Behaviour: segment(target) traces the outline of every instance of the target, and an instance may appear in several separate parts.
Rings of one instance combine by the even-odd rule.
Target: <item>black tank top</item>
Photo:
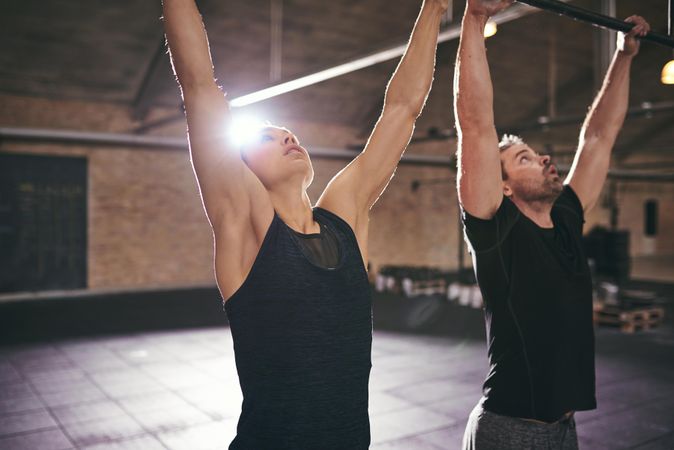
[[[335,268],[340,261],[339,244],[337,237],[326,225],[319,223],[321,231],[317,233],[306,234],[293,230],[293,234],[296,238],[296,241],[311,262],[324,268]]]
[[[368,410],[368,385],[371,362],[372,317],[370,287],[355,236],[349,225],[336,215],[320,208],[314,208],[314,219],[334,233],[338,241],[340,258],[335,268],[327,269],[314,263],[304,253],[291,229],[275,214],[251,270],[243,284],[225,304],[233,339],[236,363],[243,396],[243,404],[235,438],[229,449],[279,450],[292,449],[351,450],[368,449],[370,441]]]

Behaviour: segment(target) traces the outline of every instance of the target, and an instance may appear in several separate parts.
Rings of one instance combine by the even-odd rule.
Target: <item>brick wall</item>
[[[37,154],[86,156],[89,162],[88,272],[90,288],[141,287],[213,283],[211,231],[204,215],[187,153],[182,150],[153,150],[61,144],[1,142],[0,151]],[[445,168],[401,166],[387,190],[371,212],[370,259],[374,268],[388,264],[437,266],[451,269],[457,266],[457,247],[459,236],[456,195],[453,172]],[[134,127],[130,109],[122,105],[49,100],[28,97],[2,96],[0,100],[0,126],[48,128],[114,132],[127,132]],[[621,205],[620,226],[632,230],[632,255],[655,254],[674,254],[674,234],[667,231],[674,228],[674,186],[650,183],[621,184],[618,197]],[[312,146],[340,148],[359,141],[359,130],[323,123],[290,122],[282,124],[295,131],[310,150]],[[309,191],[314,202],[329,180],[346,162],[314,158],[316,177]],[[643,200],[651,198],[660,199],[660,232],[655,242],[643,236]],[[407,153],[446,155],[453,142],[411,146]],[[595,224],[608,224],[609,212],[600,205],[588,214],[586,230]],[[181,136],[185,126],[179,122],[160,131],[164,134]],[[445,183],[421,185],[415,193],[411,188],[413,180],[446,179]],[[157,118],[170,112],[158,110],[151,114]]]

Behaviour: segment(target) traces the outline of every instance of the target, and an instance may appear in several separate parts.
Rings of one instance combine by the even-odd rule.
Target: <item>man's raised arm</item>
[[[465,210],[472,215],[479,218],[488,219],[494,215],[501,203],[503,194],[500,157],[498,147],[498,139],[494,123],[493,104],[493,91],[484,42],[484,28],[489,17],[510,5],[512,0],[491,1],[485,0],[468,0],[463,18],[460,41],[455,69],[454,88],[454,99],[456,123],[458,135],[458,167],[457,184],[460,202]]]
[[[173,68],[180,86],[186,110],[191,157],[200,188],[206,211],[213,226],[225,215],[248,217],[252,197],[266,195],[266,191],[259,181],[245,165],[238,151],[227,141],[226,130],[230,121],[229,105],[224,94],[216,85],[206,32],[201,17],[194,0],[163,0],[164,24]]]
[[[636,24],[628,34],[618,34],[618,46],[600,91],[597,95],[581,129],[579,143],[572,167],[566,181],[573,189],[586,211],[594,205],[600,193],[608,171],[612,148],[624,121],[628,105],[631,61],[639,50],[638,36],[644,36],[650,29],[649,24],[640,16],[631,16],[626,21]]]

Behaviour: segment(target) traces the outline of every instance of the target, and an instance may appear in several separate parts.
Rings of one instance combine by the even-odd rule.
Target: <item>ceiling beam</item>
[[[153,100],[159,93],[158,85],[160,80],[166,78],[171,72],[169,60],[167,53],[164,35],[163,34],[142,80],[133,102],[133,115],[134,119],[140,120],[144,119],[152,105]]]
[[[241,96],[236,97],[230,100],[230,107],[235,108],[242,107],[256,103],[296,90],[369,67],[402,56],[407,46],[407,40],[405,42],[395,46],[386,48],[348,61],[343,63],[280,83],[271,85]],[[539,11],[538,9],[519,4],[517,4],[492,17],[493,21],[500,25]],[[457,23],[451,25],[439,33],[438,44],[456,39],[460,36],[461,24]],[[152,122],[142,125],[142,131],[146,132],[153,128],[167,124],[169,120],[165,118],[156,122]],[[184,114],[180,113],[172,117],[175,121],[184,119]]]
[[[274,85],[234,98],[230,101],[231,107],[242,107],[265,100],[299,89],[353,72],[402,56],[407,46],[407,41],[401,44],[374,52],[338,65],[327,68],[298,78]],[[517,4],[492,17],[493,21],[498,24],[506,23],[537,11],[536,9]],[[438,44],[456,39],[460,36],[461,24],[457,23],[451,25],[438,34]]]

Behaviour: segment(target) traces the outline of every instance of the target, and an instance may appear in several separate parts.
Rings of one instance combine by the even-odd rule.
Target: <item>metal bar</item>
[[[590,23],[594,25],[622,32],[629,32],[634,25],[614,18],[575,6],[556,0],[517,0],[522,3],[545,10],[570,17],[574,19]],[[645,40],[669,47],[674,48],[674,38],[653,32],[649,33],[639,39]]]

